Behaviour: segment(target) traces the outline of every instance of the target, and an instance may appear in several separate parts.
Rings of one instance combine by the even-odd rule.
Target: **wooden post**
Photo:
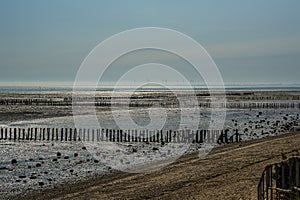
[[[72,140],[73,129],[71,127],[69,130],[69,141],[73,141]]]
[[[54,141],[55,139],[55,128],[52,128],[51,141]]]
[[[63,137],[64,133],[63,135],[64,129],[65,128],[61,128],[61,135],[60,140],[63,141]]]
[[[60,140],[59,139],[59,130],[60,129],[56,128],[56,141]]]
[[[37,134],[38,130],[39,129],[35,128],[35,140],[37,140]],[[20,134],[20,131],[19,132]]]
[[[35,129],[31,128],[30,129],[30,140],[33,140],[33,130]]]
[[[45,128],[43,128],[43,132],[42,135],[43,133],[42,139],[44,142],[45,138]]]
[[[8,130],[9,129],[5,128],[4,140],[7,140],[7,136],[8,132],[7,134]]]
[[[64,139],[66,142],[68,139],[68,128],[65,128]]]
[[[238,129],[236,129],[236,133],[235,134],[236,138],[236,142],[240,142],[239,133],[238,134]]]
[[[120,142],[123,142],[123,132],[122,128],[119,132],[120,136]]]
[[[200,143],[203,144],[204,142],[204,131],[202,130],[200,130]]]
[[[47,128],[47,141],[51,140],[50,139],[50,128]]]
[[[79,128],[79,134],[78,132],[79,136],[79,139],[77,140],[82,141],[83,139],[82,140],[83,136],[83,133],[81,128]]]
[[[12,130],[13,129],[9,128],[9,140],[12,140]]]
[[[77,141],[77,128],[74,128],[74,141]]]
[[[17,130],[18,129],[14,128],[14,142],[17,138]]]

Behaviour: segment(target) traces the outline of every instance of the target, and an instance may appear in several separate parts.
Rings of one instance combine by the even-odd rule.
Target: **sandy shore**
[[[21,199],[145,199],[149,198],[160,199],[257,199],[257,184],[263,170],[266,165],[281,160],[281,153],[288,155],[298,155],[300,151],[300,133],[289,133],[284,135],[242,142],[242,143],[217,147],[206,157],[201,159],[195,154],[184,156],[175,163],[159,171],[148,174],[131,174],[120,172],[116,172],[106,175],[92,178],[78,182],[58,185],[53,189],[47,189],[34,192],[29,194],[18,196]]]

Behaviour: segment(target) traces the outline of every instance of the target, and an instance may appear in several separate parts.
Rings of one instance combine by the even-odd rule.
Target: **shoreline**
[[[263,170],[265,165],[280,161],[282,152],[286,155],[299,154],[300,148],[296,146],[300,141],[300,133],[287,133],[282,135],[258,139],[216,147],[207,157],[200,159],[197,154],[184,155],[174,163],[158,171],[147,174],[133,174],[117,171],[113,171],[109,174],[99,175],[74,182],[55,185],[53,189],[44,189],[37,191],[30,191],[30,194],[22,194],[14,197],[21,199],[71,199],[92,198],[107,199],[124,197],[134,199],[150,198],[154,194],[154,198],[167,199],[173,197],[203,197],[202,192],[206,190],[205,194],[212,199],[230,199],[235,198],[252,199],[256,199],[256,188],[260,175]],[[221,178],[222,181],[216,181],[216,186],[228,187],[228,180],[237,187],[236,182],[246,181],[248,185],[241,185],[236,188],[248,188],[251,190],[245,191],[236,189],[235,192],[229,192],[224,196],[221,195],[226,191],[217,191],[209,185]],[[209,171],[205,170],[201,164],[204,164]],[[235,174],[231,179],[228,174]],[[197,187],[189,187],[195,183]],[[227,169],[217,169],[222,166]],[[267,152],[260,152],[263,148]],[[231,167],[237,168],[235,170],[229,169]],[[243,177],[245,173],[249,176]],[[265,147],[274,147],[269,149]],[[246,172],[242,170],[247,168]],[[257,155],[252,153],[257,152]],[[189,192],[185,191],[186,188]]]

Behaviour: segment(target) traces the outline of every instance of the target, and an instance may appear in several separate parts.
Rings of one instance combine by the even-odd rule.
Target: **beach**
[[[1,177],[0,182],[1,186],[0,192],[3,199],[61,199],[91,199],[116,199],[120,198],[137,199],[151,198],[164,199],[180,199],[184,198],[199,199],[256,199],[256,188],[261,174],[265,166],[270,163],[280,161],[282,154],[288,155],[298,155],[300,137],[297,133],[293,133],[293,127],[297,127],[299,122],[299,90],[271,90],[266,91],[256,90],[234,90],[227,92],[226,116],[223,130],[228,130],[229,136],[238,133],[237,140],[224,139],[218,145],[215,140],[212,151],[206,156],[199,158],[198,153],[206,147],[201,143],[192,143],[182,152],[172,146],[171,140],[165,144],[154,140],[118,142],[108,143],[117,145],[122,151],[103,147],[94,154],[86,147],[87,143],[77,134],[77,138],[54,138],[55,131],[60,134],[60,130],[71,129],[75,127],[73,116],[72,104],[70,91],[39,91],[2,93],[0,101],[1,125],[2,130],[0,144],[1,161],[0,166]],[[163,119],[158,111],[165,110],[167,114],[167,119],[162,131],[169,131],[176,132],[180,118],[180,110],[193,113],[189,102],[181,109],[172,95],[163,91],[138,91],[130,108],[131,116],[138,125],[146,125],[149,121],[149,107],[158,101],[162,107],[154,108],[153,116],[159,121]],[[117,126],[127,124],[119,119],[119,124],[114,123],[115,119],[110,109],[110,92],[100,90],[97,94],[96,113],[101,126],[108,134],[110,130],[119,130]],[[170,164],[153,172],[129,173],[123,170],[134,165],[154,161],[158,157],[167,158],[179,155]],[[209,94],[205,91],[198,91],[197,95],[200,107],[201,120],[197,129],[204,130],[208,128],[210,116]],[[32,138],[24,137],[23,132],[27,134],[31,130],[38,130],[37,135],[42,134],[42,130],[46,131],[44,137]],[[87,109],[80,117],[89,119],[90,113]],[[118,116],[122,116],[123,110],[115,110]],[[189,115],[187,121],[192,121],[194,115]],[[190,91],[181,91],[188,96]],[[119,107],[122,99],[117,98]],[[14,130],[19,135],[14,138]],[[103,145],[105,141],[97,140]],[[90,131],[94,133],[93,126]]]
[[[120,172],[116,172],[103,176],[97,176],[86,180],[58,185],[53,189],[47,189],[17,197],[23,199],[149,199],[236,199],[257,199],[257,185],[262,172],[266,165],[280,161],[283,153],[286,156],[299,156],[300,148],[299,144],[300,140],[300,133],[288,133],[280,136],[243,142],[236,144],[228,145],[216,148],[204,159],[199,158],[197,154],[185,155],[176,162],[157,172],[146,174],[131,174]]]

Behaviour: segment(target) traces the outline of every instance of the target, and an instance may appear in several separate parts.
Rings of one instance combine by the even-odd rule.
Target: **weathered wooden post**
[[[58,141],[59,139],[59,130],[60,129],[56,128],[56,134],[55,132],[56,136],[56,139],[54,140]]]
[[[203,130],[200,130],[200,143],[204,143],[204,135]]]
[[[77,128],[75,128],[74,131],[74,141],[77,141]]]
[[[81,128],[79,128],[79,134],[78,132],[79,137],[78,140],[80,141],[84,140],[82,139],[83,133]]]
[[[69,130],[69,141],[73,141],[72,140],[73,129],[71,127]]]
[[[117,142],[121,142],[121,139],[120,134],[121,136],[120,132],[120,129],[117,129]]]
[[[123,142],[123,132],[122,128],[119,132],[120,136],[120,142]]]
[[[112,129],[112,134],[113,142],[115,142],[116,136],[116,134],[115,129]]]
[[[14,128],[14,142],[17,138],[17,128]]]
[[[64,139],[66,141],[68,141],[68,128],[65,128],[65,132]]]
[[[38,128],[35,128],[35,140],[37,140],[37,136]],[[19,130],[19,132],[20,132],[20,131]]]
[[[43,128],[42,139],[44,142],[45,138],[45,128]]]
[[[240,142],[240,139],[239,135],[238,130],[237,128],[235,133],[236,141],[236,142]]]
[[[9,128],[9,140],[12,140],[12,128]]]
[[[30,129],[30,140],[33,140],[33,130],[35,129],[31,128]]]
[[[111,143],[112,139],[112,131],[113,130],[109,129],[109,140]]]
[[[54,141],[55,139],[55,128],[52,128],[51,139],[51,141]]]
[[[61,128],[61,135],[60,140],[63,141],[63,135],[64,137],[63,131],[64,133],[64,128]]]
[[[50,128],[47,128],[47,141],[51,140],[50,139]]]
[[[7,140],[8,133],[8,129],[6,127],[5,129],[4,140]]]
[[[224,140],[226,141],[224,141],[227,145],[229,143],[228,138],[228,131],[230,130],[226,129],[224,132]]]

